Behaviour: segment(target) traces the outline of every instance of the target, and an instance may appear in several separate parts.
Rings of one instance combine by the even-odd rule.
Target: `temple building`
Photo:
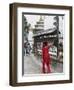
[[[44,20],[43,16],[40,16],[39,22],[38,20],[36,23],[34,31],[33,29],[35,35],[36,34],[37,34],[43,31],[44,31]]]
[[[55,53],[57,57],[57,48],[58,42],[57,29],[55,28],[46,29],[45,31],[44,26],[44,17],[40,16],[39,22],[38,20],[35,26],[35,29],[33,30],[34,34],[33,36],[34,40],[34,46],[35,52],[36,54],[40,54],[41,52],[40,51],[42,47],[44,41],[47,41],[49,43],[54,43],[56,53]]]

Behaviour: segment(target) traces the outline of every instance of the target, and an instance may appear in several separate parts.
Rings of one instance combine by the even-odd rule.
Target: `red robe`
[[[50,62],[50,59],[49,48],[48,46],[42,48],[42,53],[43,61],[46,62]]]
[[[45,64],[47,67],[47,71],[50,73],[51,72],[50,67],[50,65],[49,65],[51,61],[49,52],[49,48],[50,47],[46,46],[42,48],[42,52],[43,64],[43,73],[47,72],[46,71],[45,68]]]

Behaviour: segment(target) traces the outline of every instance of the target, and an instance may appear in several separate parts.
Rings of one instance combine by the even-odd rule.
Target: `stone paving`
[[[36,57],[32,54],[29,55],[25,56],[24,57],[24,74],[42,74],[42,66],[41,59],[40,59]],[[53,73],[57,73],[60,72],[58,73],[62,72],[63,68],[63,65],[61,64],[57,64],[57,67],[55,69],[51,64],[51,72]]]

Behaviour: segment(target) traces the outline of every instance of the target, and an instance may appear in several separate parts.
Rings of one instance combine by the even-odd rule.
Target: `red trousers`
[[[50,67],[49,61],[43,60],[43,61],[42,65],[43,63],[42,69],[43,73],[46,73],[46,70],[48,74],[49,73],[51,72]],[[46,67],[45,68],[45,66],[46,66]]]

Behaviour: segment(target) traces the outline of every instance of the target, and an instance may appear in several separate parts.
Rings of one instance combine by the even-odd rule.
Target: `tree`
[[[24,35],[26,40],[28,41],[28,36],[30,24],[28,23],[26,17],[24,15],[24,22],[23,20],[24,24]]]
[[[58,27],[59,23],[59,17],[57,16],[55,16],[54,19],[55,20],[53,24],[54,26],[55,24],[56,28]]]

